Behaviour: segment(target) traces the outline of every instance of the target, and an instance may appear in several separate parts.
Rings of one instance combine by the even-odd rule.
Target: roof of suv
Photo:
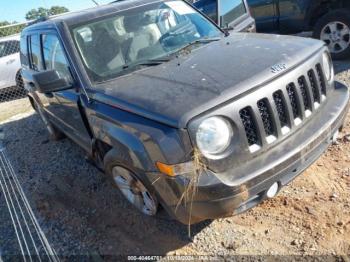
[[[109,4],[98,6],[74,12],[69,12],[61,15],[50,17],[46,20],[42,22],[35,23],[25,28],[25,31],[28,30],[34,29],[38,27],[42,27],[44,24],[49,25],[54,23],[64,22],[69,25],[78,24],[96,18],[112,14],[144,5],[154,3],[161,2],[164,0],[129,0],[125,1],[121,1],[113,2]]]

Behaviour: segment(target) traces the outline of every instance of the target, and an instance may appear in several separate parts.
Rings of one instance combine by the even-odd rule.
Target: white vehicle
[[[20,37],[21,36],[17,35],[1,38],[0,39],[0,91],[3,89],[16,86],[19,88],[23,88],[22,82],[22,78],[20,73],[21,67],[19,49],[20,51]]]

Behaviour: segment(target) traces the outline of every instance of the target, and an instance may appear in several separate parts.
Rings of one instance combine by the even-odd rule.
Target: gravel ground
[[[1,125],[6,134],[6,147],[19,179],[41,225],[51,244],[59,255],[133,255],[137,254],[160,255],[279,255],[350,255],[350,115],[336,145],[332,146],[316,163],[289,185],[283,189],[278,196],[241,215],[202,223],[192,227],[193,242],[187,238],[187,227],[169,219],[163,212],[156,218],[145,217],[133,209],[107,181],[106,177],[85,161],[83,151],[69,140],[65,139],[58,142],[51,142],[43,124],[36,113],[30,110],[27,100],[20,100],[5,104],[0,104],[0,121],[12,114],[14,109],[27,113],[11,119]],[[8,223],[8,214],[0,211],[0,244],[3,254],[12,254],[15,248],[7,249],[13,242],[9,236],[13,234]],[[350,85],[350,61],[336,63],[337,77]],[[3,198],[0,194],[0,209],[5,210]]]

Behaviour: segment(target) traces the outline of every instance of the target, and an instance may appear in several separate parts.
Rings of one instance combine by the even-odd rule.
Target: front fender
[[[129,156],[130,161],[134,168],[146,170],[154,170],[154,163],[152,162],[146,149],[140,140],[132,133],[125,130],[120,126],[116,125],[116,123],[110,121],[102,116],[93,115],[89,117],[89,123],[91,124],[95,139],[102,141],[105,143]]]
[[[94,101],[86,109],[86,113],[88,121],[95,139],[103,142],[118,150],[122,150],[124,154],[128,155],[130,161],[134,168],[149,172],[157,171],[155,163],[158,161],[171,164],[185,162],[190,157],[191,149],[190,141],[186,131],[181,130],[150,120],[127,111]]]

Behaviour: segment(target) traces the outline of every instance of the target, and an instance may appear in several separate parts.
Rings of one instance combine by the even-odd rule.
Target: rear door
[[[278,12],[277,5],[279,0],[247,0],[249,6],[253,17],[255,18],[258,33],[259,32],[274,32],[278,30]]]

